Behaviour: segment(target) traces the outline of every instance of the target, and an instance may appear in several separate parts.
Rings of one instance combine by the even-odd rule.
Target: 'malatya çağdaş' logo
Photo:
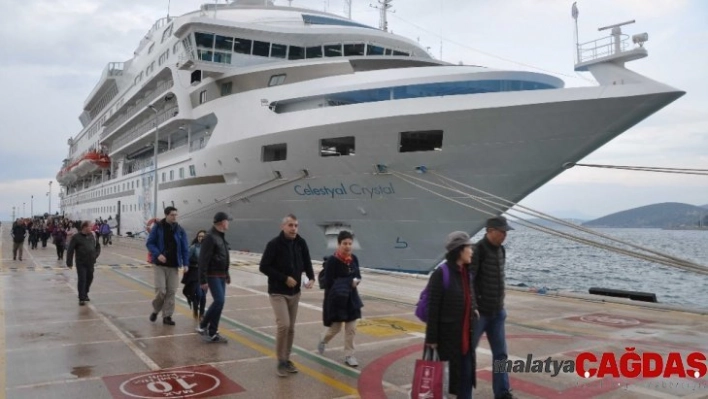
[[[494,360],[494,372],[521,373],[547,373],[554,377],[561,373],[575,373],[582,378],[601,378],[608,377],[621,378],[656,378],[660,377],[669,378],[673,377],[684,378],[702,378],[708,373],[707,356],[700,352],[692,352],[684,356],[677,352],[670,352],[665,357],[655,352],[636,353],[634,347],[626,347],[624,353],[619,356],[613,353],[604,353],[599,356],[589,352],[584,352],[577,355],[575,359],[553,360],[550,356],[543,360],[534,359],[530,353],[525,360]]]

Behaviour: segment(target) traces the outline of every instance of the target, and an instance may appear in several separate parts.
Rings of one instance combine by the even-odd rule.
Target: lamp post
[[[31,216],[30,214],[31,218],[34,214],[33,211],[33,195],[31,195]]]
[[[26,217],[25,206],[25,204],[27,203],[23,202],[23,210],[22,215],[24,219]]]
[[[153,179],[154,181],[153,204],[153,218],[157,218],[158,194],[158,154],[159,138],[158,115],[158,111],[155,106],[149,104],[148,108],[154,112],[155,116],[155,136],[153,161],[154,165]]]
[[[12,208],[12,221],[14,222],[16,220],[16,216],[15,212],[16,208],[14,205]]]
[[[49,199],[48,203],[49,203],[48,209],[49,211],[49,215],[51,215],[51,201],[52,189],[52,185],[53,181],[49,181],[49,191],[48,195]]]

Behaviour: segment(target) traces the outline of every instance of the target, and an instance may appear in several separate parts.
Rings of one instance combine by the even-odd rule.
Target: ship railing
[[[136,103],[132,108],[127,108],[127,111],[122,115],[118,117],[107,126],[105,128],[100,137],[101,141],[114,132],[127,120],[133,116],[139,111],[143,110],[145,106],[160,96],[166,91],[173,87],[174,83],[172,79],[161,83],[160,83],[154,91],[150,94]]]
[[[157,117],[150,117],[143,123],[134,127],[122,135],[113,143],[112,148],[118,149],[151,130],[155,129],[155,119],[157,119],[157,123],[158,125],[174,117],[179,113],[179,106],[174,106],[168,108],[157,114]]]
[[[87,106],[101,87],[106,80],[107,79],[112,77],[121,76],[123,72],[124,66],[124,62],[109,62],[104,69],[99,80],[85,101],[84,106],[85,107]]]
[[[629,35],[622,34],[618,44],[616,41],[617,39],[613,36],[609,36],[584,43],[578,45],[578,63],[581,63],[610,56],[627,51],[631,49],[631,41]]]

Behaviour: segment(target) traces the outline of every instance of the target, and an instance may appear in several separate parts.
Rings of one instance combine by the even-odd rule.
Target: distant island
[[[698,206],[681,203],[674,203],[670,202],[644,206],[623,211],[604,216],[600,218],[583,223],[583,226],[589,227],[622,228],[653,228],[676,229],[704,229],[708,230],[708,205]]]

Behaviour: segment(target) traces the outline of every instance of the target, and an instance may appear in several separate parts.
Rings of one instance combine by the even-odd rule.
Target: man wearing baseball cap
[[[505,288],[505,249],[502,245],[509,230],[514,230],[503,216],[489,218],[486,222],[486,235],[476,244],[470,267],[474,277],[474,284],[480,318],[474,329],[473,346],[475,350],[483,332],[485,332],[491,349],[494,361],[505,362],[508,357],[505,336],[505,326],[506,312],[504,308]],[[493,390],[495,399],[513,399],[514,397],[510,391],[509,378],[507,372],[494,372],[493,377]]]
[[[229,265],[230,267],[229,245],[225,238],[225,233],[228,229],[231,218],[225,212],[217,212],[214,216],[212,228],[202,241],[198,264],[199,270],[199,280],[202,290],[211,292],[213,300],[196,330],[201,334],[204,341],[210,343],[227,343],[226,339],[219,335],[218,328],[221,315],[225,302],[225,293],[226,285],[230,283]]]

